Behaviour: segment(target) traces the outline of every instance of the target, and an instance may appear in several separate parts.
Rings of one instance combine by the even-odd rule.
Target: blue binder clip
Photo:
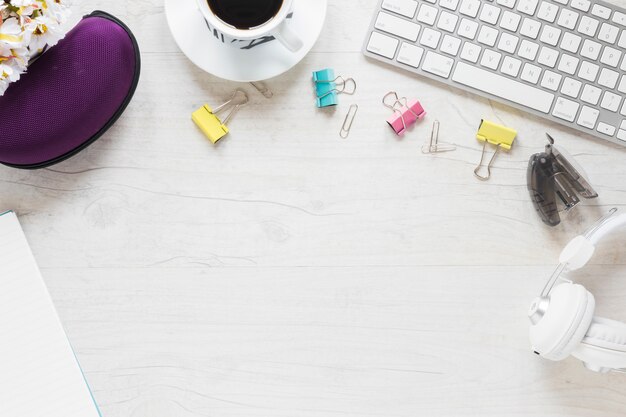
[[[333,69],[328,68],[323,70],[313,72],[313,81],[315,85],[316,99],[316,104],[318,108],[334,106],[338,104],[338,95],[343,93],[350,95],[354,94],[356,90],[356,83],[353,78],[348,78],[346,79],[341,76],[336,77]]]

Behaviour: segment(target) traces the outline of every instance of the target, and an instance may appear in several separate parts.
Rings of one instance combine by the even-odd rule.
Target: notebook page
[[[0,416],[15,417],[100,417],[99,413],[61,324],[29,247],[15,214],[10,212],[0,215]]]

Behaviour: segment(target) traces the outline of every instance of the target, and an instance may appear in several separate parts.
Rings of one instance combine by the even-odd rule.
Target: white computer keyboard
[[[416,73],[516,107],[592,135],[626,146],[626,10],[606,3],[581,0],[380,0],[363,47],[364,54]]]

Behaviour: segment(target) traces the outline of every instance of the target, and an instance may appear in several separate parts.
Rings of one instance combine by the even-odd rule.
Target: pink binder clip
[[[406,130],[418,120],[422,119],[427,114],[418,100],[409,100],[405,97],[399,98],[396,92],[390,92],[383,97],[383,104],[393,111],[393,115],[388,118],[387,122],[398,136],[402,136]],[[391,103],[390,97],[393,101]]]

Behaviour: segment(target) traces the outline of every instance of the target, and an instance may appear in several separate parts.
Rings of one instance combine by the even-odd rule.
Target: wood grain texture
[[[572,358],[556,365],[538,359],[528,350],[526,310],[551,270],[563,245],[611,206],[626,208],[626,168],[623,149],[542,121],[516,110],[366,60],[359,51],[376,2],[372,0],[331,1],[325,30],[311,53],[294,69],[268,83],[276,95],[269,101],[245,84],[253,101],[232,120],[232,133],[216,147],[208,143],[190,120],[190,112],[204,103],[220,103],[237,84],[219,80],[199,70],[180,53],[169,34],[161,1],[84,1],[76,5],[77,15],[101,8],[125,20],[137,36],[142,51],[143,73],[136,95],[124,116],[105,136],[80,155],[49,169],[31,172],[0,168],[0,207],[18,210],[26,233],[104,417],[297,416],[614,416],[626,416],[626,376],[591,374]],[[526,190],[526,167],[529,155],[544,148],[546,129],[586,167],[601,197],[583,205],[558,229],[544,228],[533,209]],[[626,241],[621,234],[604,242],[592,265],[577,276],[599,299],[598,314],[626,321]],[[497,158],[491,182],[476,181],[471,173],[480,157],[481,145],[473,138],[482,117],[518,128],[520,137],[512,151]],[[343,97],[336,111],[318,111],[313,104],[310,71],[330,66],[357,79],[360,88],[354,97]],[[387,113],[379,101],[389,89],[420,98],[428,111],[426,120],[399,141],[384,123]],[[420,154],[434,119],[441,120],[441,139],[459,145],[458,151],[433,157]],[[349,139],[341,140],[337,133],[351,103],[361,106]]]

